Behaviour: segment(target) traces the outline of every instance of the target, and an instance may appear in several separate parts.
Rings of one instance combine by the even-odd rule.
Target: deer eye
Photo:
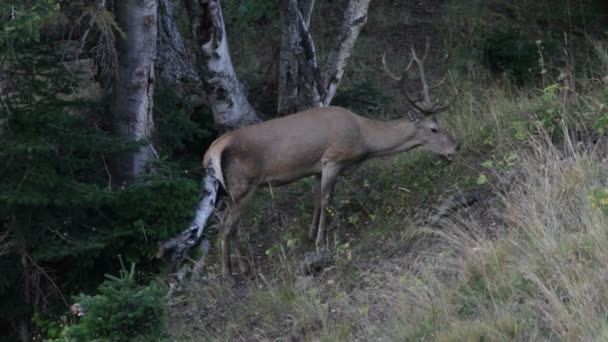
[[[438,129],[436,128],[432,128],[430,129],[432,133],[438,133]]]

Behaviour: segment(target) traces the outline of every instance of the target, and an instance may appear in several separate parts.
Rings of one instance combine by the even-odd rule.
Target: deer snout
[[[459,152],[460,148],[460,144],[456,144],[453,149],[452,151],[445,153],[445,158],[450,161],[452,161],[455,157],[455,155]]]

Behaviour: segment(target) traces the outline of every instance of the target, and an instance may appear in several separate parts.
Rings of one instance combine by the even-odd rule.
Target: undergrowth
[[[370,162],[340,181],[329,212],[333,219],[330,235],[334,264],[314,276],[303,273],[300,264],[305,252],[314,248],[306,236],[312,212],[312,181],[306,179],[287,187],[258,193],[243,219],[242,230],[248,242],[256,276],[238,287],[226,288],[219,279],[219,270],[210,259],[208,276],[201,282],[191,282],[170,306],[169,333],[179,340],[241,341],[260,340],[333,341],[355,340],[458,341],[568,340],[597,341],[607,339],[608,294],[605,289],[608,260],[608,143],[607,138],[606,45],[589,39],[587,48],[595,51],[580,69],[557,63],[551,65],[555,74],[536,75],[536,80],[523,86],[508,75],[497,75],[478,65],[484,49],[452,63],[447,92],[456,99],[442,120],[462,144],[462,153],[452,165],[419,151]],[[437,221],[432,219],[436,203],[459,191],[480,193],[480,202]],[[462,34],[456,26],[447,35],[463,35],[470,40],[461,44],[472,48],[478,41],[472,38],[487,23],[480,23]],[[384,112],[382,101],[371,102],[370,108]],[[532,73],[542,73],[541,66]]]
[[[191,284],[183,296],[197,301],[170,318],[170,330],[180,339],[257,340],[284,338],[327,341],[364,340],[510,341],[515,340],[600,340],[608,338],[606,324],[608,297],[603,285],[608,263],[608,182],[606,136],[592,125],[604,115],[608,98],[604,89],[574,94],[558,85],[540,89],[523,90],[503,84],[479,86],[462,74],[463,90],[445,120],[457,136],[465,137],[462,156],[454,164],[447,164],[421,151],[369,163],[340,182],[331,209],[336,213],[330,240],[335,251],[334,265],[314,277],[301,273],[300,264],[304,252],[313,248],[306,236],[312,205],[310,196],[311,180],[304,180],[292,186],[260,193],[244,219],[252,258],[258,266],[256,279],[237,291],[226,290],[216,278],[219,273],[211,264],[209,279],[201,284]],[[429,226],[433,204],[450,193],[474,190],[485,194],[480,204]],[[183,328],[183,314],[194,315],[204,311],[196,330]]]

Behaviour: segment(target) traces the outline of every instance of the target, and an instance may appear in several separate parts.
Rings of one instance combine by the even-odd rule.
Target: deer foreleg
[[[329,204],[331,195],[334,189],[337,177],[339,175],[340,169],[339,165],[332,163],[327,163],[322,167],[321,190],[320,211],[319,224],[316,241],[316,246],[319,247],[325,246],[327,242],[325,229],[327,214],[327,208]]]
[[[317,229],[319,224],[321,195],[321,177],[317,175],[313,193],[314,209],[312,221],[309,231],[309,236],[310,240],[314,240],[317,235]]]

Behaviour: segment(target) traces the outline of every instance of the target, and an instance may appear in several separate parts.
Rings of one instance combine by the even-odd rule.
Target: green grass
[[[249,335],[264,340],[294,335],[305,340],[342,341],[358,337],[413,341],[423,338],[441,341],[480,340],[504,341],[543,338],[562,340],[593,340],[606,335],[605,323],[608,295],[602,287],[608,259],[607,215],[592,200],[606,186],[605,148],[585,149],[571,140],[567,130],[556,146],[541,130],[527,132],[523,140],[518,139],[511,124],[516,110],[524,111],[538,105],[537,91],[507,97],[500,88],[489,91],[485,101],[470,100],[475,112],[498,118],[483,127],[465,124],[463,114],[461,129],[467,134],[480,133],[467,146],[460,160],[449,165],[421,151],[367,163],[348,177],[342,177],[331,208],[339,214],[331,238],[337,253],[334,267],[313,278],[302,275],[298,266],[303,254],[313,246],[305,237],[312,210],[311,180],[303,180],[291,186],[260,192],[244,217],[243,227],[260,268],[245,297],[235,297],[224,291],[216,278],[218,270],[211,266],[209,283],[186,290],[185,298],[200,298],[202,293],[216,300],[215,306],[196,302],[189,304],[188,309],[198,313],[202,307],[223,313],[217,318],[226,329],[218,329],[216,324],[202,323],[201,334],[188,329],[192,340],[204,336],[221,341],[246,339]],[[494,214],[467,212],[441,223],[440,227],[426,227],[424,223],[428,210],[444,195],[458,190],[478,189],[477,178],[481,172],[487,173],[489,181],[480,187],[496,193],[488,199]],[[583,113],[599,113],[593,98],[603,104],[608,99],[600,92],[577,95],[575,102],[564,103],[559,97],[553,105],[562,116],[574,108]],[[488,131],[494,142],[487,145]]]
[[[305,252],[314,248],[306,236],[313,209],[311,179],[302,180],[290,186],[258,192],[243,218],[242,226],[256,269],[255,279],[248,280],[245,293],[233,293],[222,286],[216,265],[210,264],[206,281],[189,284],[181,295],[182,305],[170,309],[169,331],[176,340],[208,340],[221,341],[295,339],[306,341],[381,340],[420,341],[607,340],[608,293],[605,289],[608,260],[608,186],[608,145],[593,127],[606,113],[608,91],[598,85],[597,70],[608,70],[604,45],[595,43],[596,54],[588,62],[596,66],[592,74],[583,69],[576,79],[576,91],[557,81],[546,86],[515,87],[504,79],[492,77],[477,66],[454,70],[448,83],[448,95],[457,99],[443,121],[464,146],[459,158],[451,165],[421,150],[368,162],[348,176],[340,178],[330,209],[336,214],[329,240],[335,252],[334,265],[314,277],[302,274],[299,266]],[[481,202],[430,227],[426,223],[440,200],[457,191],[477,191],[483,194]],[[361,74],[374,73],[373,68],[362,68]],[[375,12],[370,19],[383,17]]]

